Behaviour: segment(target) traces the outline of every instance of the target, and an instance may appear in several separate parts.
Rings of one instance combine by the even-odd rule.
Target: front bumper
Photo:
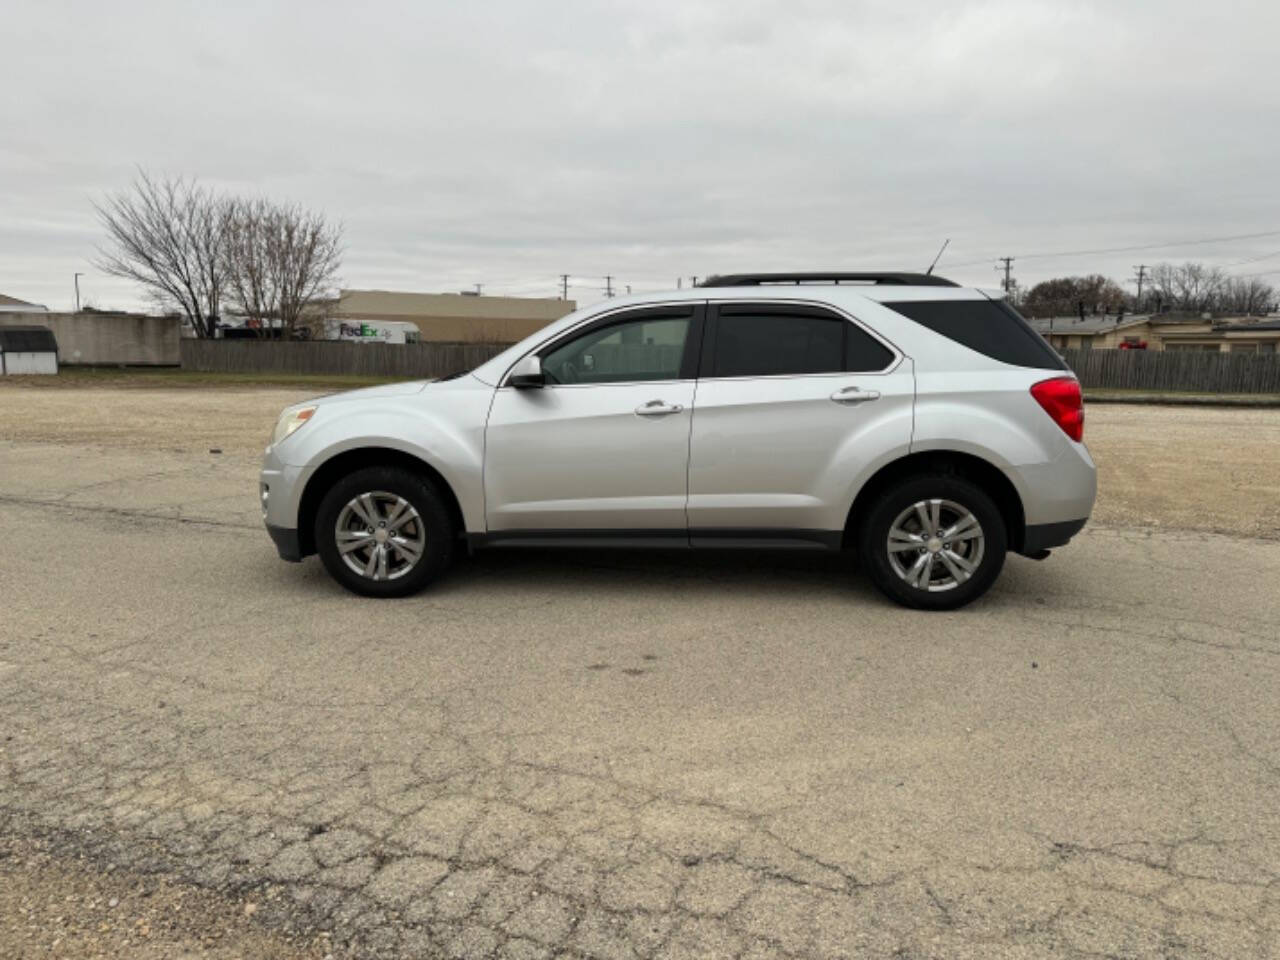
[[[298,531],[299,530],[275,526],[267,522],[266,530],[273,541],[281,558],[290,562],[301,562],[302,556]]]
[[[259,496],[264,524],[282,559],[292,562],[300,562],[303,557],[298,527],[299,500],[310,472],[305,468],[288,465],[279,459],[274,446],[266,449],[259,481]]]

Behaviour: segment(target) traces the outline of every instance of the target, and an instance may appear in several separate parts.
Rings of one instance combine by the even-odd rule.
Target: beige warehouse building
[[[576,309],[576,301],[553,298],[529,298],[452,294],[417,293],[373,290],[341,290],[331,320],[346,324],[375,324],[393,322],[410,322],[418,327],[421,341],[512,343],[521,339]]]

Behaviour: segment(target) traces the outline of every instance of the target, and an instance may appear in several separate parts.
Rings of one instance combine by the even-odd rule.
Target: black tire
[[[931,474],[916,476],[887,488],[870,503],[858,528],[857,543],[860,564],[877,588],[892,600],[907,607],[929,610],[950,610],[966,605],[987,591],[1000,574],[1008,548],[1007,529],[1001,513],[989,495],[970,480],[951,474]],[[918,555],[922,562],[931,562],[941,589],[930,590],[913,585],[894,569],[888,546],[890,531],[898,517],[920,502],[936,499],[951,502],[968,510],[980,523],[983,539],[981,556],[969,578],[960,584],[948,573],[940,557],[935,561],[923,561],[924,554]],[[957,550],[976,549],[968,543],[955,545]],[[898,553],[899,563],[905,567],[904,554]],[[917,557],[908,551],[905,556]],[[943,586],[950,579],[952,586]]]
[[[456,531],[442,495],[428,478],[398,467],[376,466],[356,471],[342,478],[325,494],[317,511],[314,532],[317,551],[325,567],[335,580],[354,593],[374,597],[403,597],[418,592],[443,574],[453,560]],[[403,498],[418,514],[407,529],[417,534],[419,525],[425,540],[417,560],[405,570],[388,579],[374,579],[350,568],[339,551],[337,524],[345,509],[356,498],[375,491]],[[408,558],[392,551],[393,563],[408,564]],[[356,563],[368,550],[352,557]]]

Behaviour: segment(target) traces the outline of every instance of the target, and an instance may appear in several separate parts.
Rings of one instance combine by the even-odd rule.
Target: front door
[[[702,327],[700,303],[621,310],[569,333],[538,351],[547,384],[541,388],[514,388],[504,384],[497,389],[487,425],[484,473],[488,533],[519,532],[544,535],[642,532],[642,539],[659,537],[687,543],[685,510],[690,427],[695,385],[693,362]]]
[[[691,440],[688,516],[693,546],[733,538],[784,538],[838,545],[848,511],[850,486],[867,460],[887,449],[908,447],[911,436],[914,379],[911,363],[851,320],[822,307],[778,302],[725,303],[711,309],[701,360]]]

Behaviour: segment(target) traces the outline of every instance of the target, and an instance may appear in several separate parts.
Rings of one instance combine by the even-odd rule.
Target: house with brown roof
[[[1033,327],[1057,349],[1108,349],[1185,350],[1220,352],[1276,354],[1280,348],[1280,318],[1257,318],[1247,317],[1214,319],[1161,315],[1124,317],[1101,315],[1100,316],[1041,318],[1030,320]]]

